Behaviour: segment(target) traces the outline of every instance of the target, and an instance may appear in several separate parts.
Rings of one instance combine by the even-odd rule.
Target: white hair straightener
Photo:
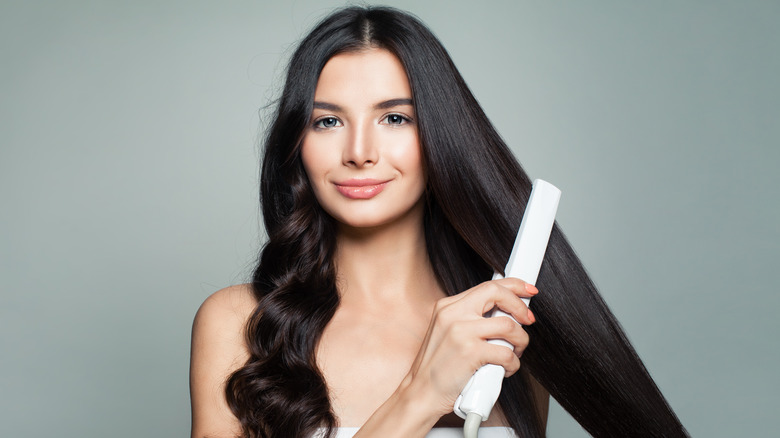
[[[505,271],[507,277],[519,278],[532,285],[536,283],[554,222],[561,193],[559,189],[545,181],[537,179],[533,183],[532,190]],[[477,438],[480,423],[488,419],[490,412],[500,393],[505,371],[500,365],[489,364],[480,368],[471,378],[455,402],[454,411],[458,416],[465,419],[464,438]],[[500,316],[513,317],[495,307],[488,316],[493,317]],[[500,339],[491,339],[490,343],[501,345],[513,349],[512,344]],[[503,278],[500,273],[494,272],[493,280]],[[530,298],[522,298],[527,306],[530,302]]]

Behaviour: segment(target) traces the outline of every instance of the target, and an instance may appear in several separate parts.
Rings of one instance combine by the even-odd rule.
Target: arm
[[[249,315],[254,308],[254,301],[248,284],[223,289],[213,294],[202,304],[195,317],[192,334],[190,373],[190,385],[192,416],[191,437],[235,437],[241,435],[241,428],[238,420],[232,413],[225,399],[224,391],[227,377],[244,364],[249,357],[244,338],[244,328]]]
[[[451,413],[455,400],[473,373],[481,366],[488,363],[500,365],[506,370],[506,376],[514,374],[520,367],[519,357],[528,344],[528,337],[522,327],[507,317],[483,318],[484,314],[495,306],[510,314],[521,324],[528,325],[534,323],[534,317],[519,297],[532,297],[538,292],[536,288],[514,278],[486,282],[458,295],[441,299],[437,304],[425,339],[409,372],[392,396],[370,417],[355,437],[423,437],[443,415]],[[515,346],[514,352],[502,346],[487,343],[487,339],[503,338]]]

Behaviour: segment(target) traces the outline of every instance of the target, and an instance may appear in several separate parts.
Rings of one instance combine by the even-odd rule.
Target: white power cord
[[[464,425],[464,438],[477,438],[480,425],[482,421],[482,417],[476,413],[472,412],[467,414]]]

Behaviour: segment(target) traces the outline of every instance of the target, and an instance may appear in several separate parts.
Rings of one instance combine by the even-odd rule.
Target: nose
[[[378,148],[369,122],[361,124],[354,124],[349,131],[349,137],[343,151],[342,161],[344,165],[359,168],[372,166],[376,164],[379,158]]]

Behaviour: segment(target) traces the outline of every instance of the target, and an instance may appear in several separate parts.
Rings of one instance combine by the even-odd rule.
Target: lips
[[[362,179],[350,179],[345,181],[334,183],[338,191],[344,196],[351,199],[370,199],[382,192],[390,180]]]

